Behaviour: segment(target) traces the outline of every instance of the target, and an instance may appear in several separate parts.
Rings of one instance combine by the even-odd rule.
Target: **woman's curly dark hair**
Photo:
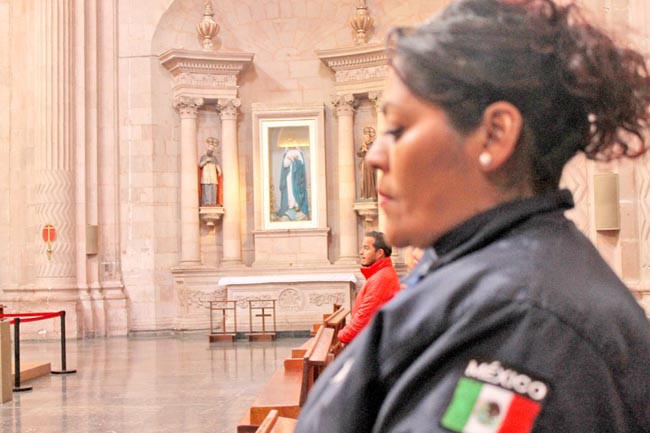
[[[604,32],[588,22],[575,4],[557,5],[551,0],[459,0],[427,22],[415,28],[397,28],[389,36],[389,50],[394,70],[416,96],[443,107],[458,130],[469,132],[478,125],[486,107],[495,101],[508,101],[519,109],[524,119],[524,125],[515,156],[517,173],[510,172],[509,176],[523,175],[523,170],[537,193],[558,187],[563,165],[580,150],[591,158],[610,159],[619,155],[635,156],[644,150],[643,146],[630,146],[630,136],[643,144],[642,133],[649,123],[650,79],[645,60],[638,52],[618,44]]]

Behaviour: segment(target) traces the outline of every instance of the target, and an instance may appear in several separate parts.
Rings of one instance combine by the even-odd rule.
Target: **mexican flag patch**
[[[441,421],[442,426],[454,432],[465,433],[531,433],[536,418],[541,409],[543,400],[546,396],[548,389],[544,383],[532,380],[529,376],[502,367],[499,362],[482,363],[472,360],[466,371],[465,376],[460,378],[451,401]]]

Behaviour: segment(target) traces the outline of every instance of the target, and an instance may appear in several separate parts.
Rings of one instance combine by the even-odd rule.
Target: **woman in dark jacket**
[[[578,151],[599,159],[636,155],[643,150],[642,132],[649,124],[650,80],[643,56],[620,45],[584,19],[574,4],[557,5],[553,0],[458,0],[430,21],[414,29],[395,29],[389,39],[391,62],[384,101],[387,128],[367,155],[367,162],[384,173],[378,186],[380,203],[385,213],[385,238],[395,246],[433,247],[438,257],[376,315],[373,321],[326,371],[310,394],[295,433],[430,432],[590,432],[650,432],[650,327],[642,309],[591,244],[562,213],[573,206],[570,192],[558,190],[562,168]]]

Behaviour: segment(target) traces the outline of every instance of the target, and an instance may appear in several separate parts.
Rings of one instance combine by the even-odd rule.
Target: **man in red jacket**
[[[339,331],[338,336],[339,343],[349,344],[355,337],[370,321],[377,310],[394,296],[400,289],[399,278],[393,266],[391,258],[392,248],[385,243],[382,232],[371,231],[365,235],[360,252],[361,266],[361,272],[366,278],[366,283],[359,292],[352,309],[350,323]]]

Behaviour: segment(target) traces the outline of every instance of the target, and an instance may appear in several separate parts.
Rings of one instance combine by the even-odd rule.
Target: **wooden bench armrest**
[[[308,360],[309,364],[323,366],[327,364],[328,355],[330,348],[334,342],[334,335],[335,333],[333,328],[321,328],[318,339],[316,340],[312,350],[309,352]]]
[[[345,308],[340,308],[328,317],[324,321],[325,326],[329,328],[339,329],[344,325],[345,319],[349,312],[349,310]]]
[[[279,412],[276,410],[271,410],[268,414],[264,419],[262,423],[256,431],[256,433],[270,433],[272,430],[276,422],[279,417]]]
[[[278,410],[271,410],[262,423],[256,431],[256,433],[292,433],[294,430],[297,423],[295,419],[280,417]]]

